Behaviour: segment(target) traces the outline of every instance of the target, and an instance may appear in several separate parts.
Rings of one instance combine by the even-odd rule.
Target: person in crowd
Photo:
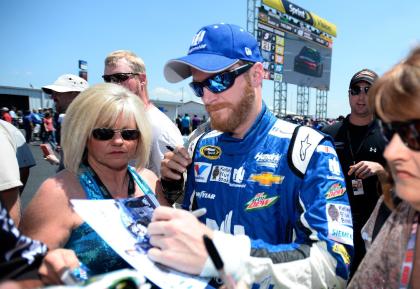
[[[58,137],[61,141],[61,129],[61,125],[64,119],[66,111],[68,107],[78,94],[88,88],[89,86],[86,80],[78,76],[71,74],[65,74],[58,77],[56,81],[52,84],[41,87],[43,91],[51,96],[55,104],[55,110],[59,115],[57,123],[58,125],[58,133],[60,133]],[[49,154],[51,155],[46,156],[46,160],[52,164],[59,165],[61,160],[53,154]],[[42,123],[40,131],[41,135],[45,134],[45,127]],[[45,136],[42,136],[41,139],[44,144],[45,141]],[[61,149],[60,143],[58,143],[58,149]],[[45,114],[41,117],[45,119]],[[62,166],[58,169],[60,170],[64,167]]]
[[[201,121],[201,120],[196,114],[193,116],[192,123],[192,131],[193,131],[200,125]]]
[[[23,124],[23,128],[25,132],[25,139],[26,143],[30,143],[32,141],[32,137],[34,125],[32,122],[31,111],[29,110],[25,110],[23,116],[23,121],[22,119]]]
[[[9,113],[12,119],[12,123],[14,126],[19,127],[19,124],[18,119],[19,117],[18,112],[20,111],[16,111],[16,107],[15,106],[11,106],[10,111],[9,109]]]
[[[106,58],[103,78],[105,82],[109,82],[119,84],[125,87],[138,96],[143,102],[145,106],[147,115],[150,121],[152,129],[152,139],[150,159],[148,163],[147,168],[153,171],[156,175],[160,176],[160,164],[164,153],[168,151],[168,146],[173,147],[183,144],[183,140],[181,135],[172,121],[150,101],[147,85],[148,81],[144,61],[133,52],[124,50],[117,50],[109,54]]]
[[[9,129],[4,126],[3,120],[0,124],[0,158],[3,162],[0,162],[0,238],[1,242],[0,251],[0,286],[5,285],[1,288],[13,288],[5,286],[15,286],[19,288],[23,286],[23,283],[11,283],[10,280],[25,282],[23,288],[33,288],[38,287],[43,284],[38,280],[40,275],[44,285],[51,284],[60,284],[59,279],[55,277],[66,268],[65,267],[72,269],[78,267],[79,262],[72,251],[60,249],[52,251],[47,255],[47,247],[42,243],[31,239],[21,234],[16,227],[19,223],[20,219],[19,207],[20,208],[19,192],[18,188],[22,184],[19,178],[18,162],[15,156],[18,152],[14,140],[15,136],[11,134]],[[14,196],[11,204],[9,196]]]
[[[37,109],[33,109],[30,115],[30,121],[32,122],[33,126],[32,140],[40,140],[40,133],[42,121],[42,117],[39,114]]]
[[[26,210],[22,221],[22,231],[30,237],[41,240],[51,248],[63,247],[74,250],[78,258],[95,274],[102,273],[128,267],[127,263],[118,256],[73,210],[69,201],[71,199],[105,199],[135,197],[156,192],[160,204],[166,204],[157,176],[152,172],[144,167],[149,157],[151,138],[150,127],[143,104],[139,98],[123,87],[115,84],[99,84],[82,92],[69,106],[63,123],[62,142],[65,169],[43,183]],[[130,160],[135,160],[136,169],[128,165]],[[139,182],[135,181],[138,176]]]
[[[201,97],[210,118],[211,126],[214,130],[195,139],[187,150],[182,147],[176,147],[173,152],[167,152],[161,166],[162,179],[180,180],[183,171],[188,170],[186,189],[182,210],[160,207],[155,210],[152,221],[148,228],[153,247],[147,254],[152,260],[188,273],[214,277],[218,275],[204,248],[203,233],[212,238],[225,264],[225,270],[235,278],[242,277],[248,284],[265,282],[266,286],[277,288],[345,288],[352,251],[352,228],[350,208],[345,190],[344,178],[333,146],[328,137],[308,127],[299,127],[276,118],[262,101],[262,83],[264,71],[257,40],[242,28],[231,24],[217,24],[202,27],[194,37],[187,56],[169,61],[165,66],[165,78],[172,83],[192,76],[191,88],[197,96]],[[207,214],[198,220],[186,210],[193,210],[197,208],[207,208]]]
[[[190,134],[191,130],[190,131],[191,124],[191,120],[188,113],[185,113],[181,120],[182,131],[182,135],[186,136]]]
[[[22,184],[19,188],[21,194],[24,189],[30,174],[30,168],[36,165],[36,162],[32,153],[23,135],[20,130],[6,121],[0,120],[0,124],[7,130],[11,138],[10,139],[13,143],[13,145],[16,149],[16,157],[18,161],[20,180]]]
[[[10,114],[9,113],[9,109],[7,107],[3,107],[0,109],[1,115],[1,119],[10,123],[12,123],[12,118]]]
[[[390,169],[394,185],[392,190],[386,190],[384,194],[396,193],[395,208],[384,225],[361,263],[348,288],[420,288],[420,230],[419,222],[420,204],[420,195],[418,191],[420,187],[420,53],[420,47],[416,47],[411,52],[408,57],[396,65],[377,80],[369,92],[371,105],[375,108],[377,114],[381,120],[383,134],[389,142],[385,148],[384,155]]]
[[[43,124],[46,135],[45,141],[48,142],[52,143],[54,147],[57,145],[55,137],[55,129],[53,123],[53,118],[50,112],[47,112],[44,117],[43,120]]]
[[[379,178],[386,180],[388,175],[384,168],[386,162],[383,157],[383,153],[385,146],[385,142],[381,134],[377,121],[374,116],[373,109],[369,106],[368,97],[368,92],[372,85],[378,77],[374,71],[367,69],[362,69],[354,74],[350,81],[348,95],[351,113],[342,121],[323,128],[323,132],[332,135],[341,166],[345,175],[346,187],[350,203],[353,221],[354,255],[351,267],[351,275],[353,275],[366,252],[364,242],[362,238],[361,230],[367,221],[373,210],[379,198],[380,194]]]
[[[177,119],[176,117],[175,122],[181,134],[182,131],[181,116],[181,115],[178,114]]]

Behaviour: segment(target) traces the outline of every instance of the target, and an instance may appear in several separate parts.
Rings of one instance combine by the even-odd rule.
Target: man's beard
[[[210,105],[206,106],[206,109],[209,114],[210,118],[211,124],[212,129],[218,130],[224,132],[229,132],[233,133],[245,120],[248,116],[252,108],[255,103],[255,93],[251,85],[247,83],[242,95],[240,102],[236,106],[229,103],[221,103],[214,105]],[[226,118],[220,118],[212,114],[213,110],[215,112],[223,108],[230,108],[229,116]]]

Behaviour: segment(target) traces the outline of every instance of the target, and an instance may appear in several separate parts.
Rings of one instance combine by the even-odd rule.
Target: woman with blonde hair
[[[69,199],[103,199],[137,197],[146,194],[153,195],[155,191],[160,204],[166,204],[158,179],[154,173],[144,168],[149,158],[151,137],[150,127],[141,99],[123,87],[115,84],[99,84],[88,89],[78,95],[68,108],[62,128],[62,143],[65,170],[48,179],[41,185],[23,217],[22,229],[28,236],[43,241],[50,248],[64,247],[74,250],[78,258],[95,274],[116,270],[128,266],[77,214],[71,207]],[[135,160],[136,168],[129,166],[129,162]]]
[[[420,288],[420,235],[419,231],[420,191],[420,46],[413,50],[407,58],[395,66],[376,82],[369,92],[372,104],[381,120],[383,134],[389,142],[384,152],[393,180],[393,190],[385,190],[384,194],[395,193],[399,200],[396,204],[394,209],[369,249],[351,282],[348,288]]]

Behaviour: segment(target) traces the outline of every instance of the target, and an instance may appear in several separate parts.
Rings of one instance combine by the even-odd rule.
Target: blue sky
[[[78,74],[78,60],[82,59],[88,62],[90,84],[102,82],[103,60],[108,53],[117,49],[130,49],[143,58],[146,63],[151,97],[163,100],[180,98],[183,89],[185,101],[193,98],[186,80],[177,84],[170,84],[163,78],[163,67],[167,60],[185,55],[193,36],[202,26],[221,22],[237,24],[246,28],[247,0],[150,1],[136,0],[119,1],[97,0],[74,0],[70,1],[48,0],[0,0],[0,85],[29,87],[30,83],[36,88],[52,83],[59,75],[66,73]],[[415,44],[420,42],[420,1],[360,0],[347,1],[333,0],[291,0],[296,4],[335,24],[338,30],[338,37],[334,40],[331,75],[331,85],[328,97],[328,117],[335,117],[349,112],[347,93],[349,80],[356,71],[365,67],[370,68],[381,74],[404,57]],[[288,85],[288,110],[296,111],[296,86]],[[263,94],[264,99],[268,105],[272,106],[273,83],[265,80]],[[311,90],[310,105],[310,113],[315,114],[315,90]]]

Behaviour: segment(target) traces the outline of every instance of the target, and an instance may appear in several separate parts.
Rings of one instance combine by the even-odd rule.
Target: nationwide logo
[[[244,177],[245,171],[243,167],[238,168],[240,169],[234,169],[233,172],[233,182],[238,183],[238,184],[242,183]]]
[[[266,154],[259,152],[254,158],[259,166],[264,166],[273,168],[277,168],[277,167],[282,155],[280,154],[275,153],[271,154]]]
[[[346,192],[346,188],[341,185],[340,183],[335,183],[337,184],[333,184],[329,189],[326,194],[326,199],[329,199],[341,196]]]
[[[341,175],[340,170],[340,165],[336,157],[333,158],[328,160],[329,164],[329,170],[335,175]]]
[[[260,174],[253,174],[250,176],[250,180],[254,182],[258,182],[261,186],[270,186],[273,184],[280,184],[283,182],[284,176],[274,175],[272,173],[268,172],[264,172]]]
[[[261,193],[256,194],[251,200],[246,203],[245,211],[249,211],[259,209],[266,208],[271,206],[277,201],[278,197],[279,196],[272,197],[268,197],[266,193],[265,192],[261,192]]]
[[[219,158],[221,156],[222,152],[221,148],[216,146],[208,145],[201,148],[200,149],[200,154],[205,157],[211,160],[215,160]]]
[[[198,162],[194,164],[194,168],[195,180],[196,182],[200,182],[204,183],[207,182],[211,169],[211,164],[202,162]]]
[[[204,36],[206,32],[207,31],[201,30],[193,37],[193,39],[191,45],[192,46],[193,46],[197,45],[203,41]]]
[[[347,251],[345,247],[341,244],[335,243],[332,248],[333,251],[341,256],[345,264],[350,264],[350,256]]]

